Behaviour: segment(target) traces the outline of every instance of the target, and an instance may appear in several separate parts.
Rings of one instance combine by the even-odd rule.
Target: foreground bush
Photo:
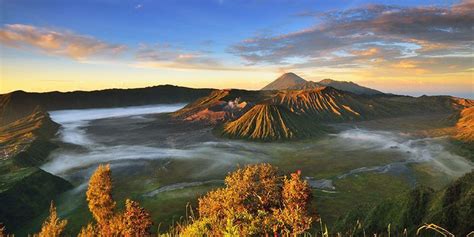
[[[309,205],[311,198],[311,191],[307,182],[302,180],[299,172],[293,174],[289,177],[281,177],[277,175],[277,169],[268,164],[249,165],[230,174],[225,179],[226,187],[212,191],[199,200],[199,219],[183,229],[181,235],[186,236],[198,236],[207,235],[215,236],[239,234],[243,236],[273,234],[300,234],[309,229],[315,217],[309,214]]]
[[[277,169],[268,164],[248,165],[229,174],[225,179],[225,187],[210,192],[199,200],[198,216],[194,215],[192,208],[188,209],[191,215],[186,217],[184,221],[172,226],[168,233],[157,235],[162,237],[185,236],[284,236],[309,234],[304,236],[330,236],[327,228],[319,219],[319,226],[307,233],[318,216],[310,212],[311,190],[307,182],[301,179],[300,171],[285,177],[278,176]],[[416,189],[411,191],[407,200],[394,199],[395,205],[375,205],[368,215],[365,211],[348,214],[339,229],[334,229],[338,236],[388,236],[412,236],[439,233],[445,236],[455,236],[442,226],[447,226],[458,236],[464,236],[472,231],[473,224],[472,219],[473,182],[474,172],[470,172],[439,193],[440,197],[436,199],[434,190]],[[82,237],[105,236],[151,236],[150,230],[152,223],[150,215],[137,202],[127,199],[123,212],[115,210],[116,204],[112,196],[112,183],[110,167],[100,165],[91,177],[88,189],[86,194],[89,208],[95,221],[84,226],[78,236]],[[40,233],[33,236],[49,236],[54,237],[63,236],[67,221],[58,219],[55,206],[51,202],[50,215],[43,224]],[[0,237],[9,236],[4,226],[0,223]],[[420,224],[433,220],[444,225],[430,224]]]
[[[91,177],[88,189],[86,193],[89,208],[96,222],[95,224],[90,224],[82,229],[79,236],[83,237],[96,236],[146,236],[150,234],[150,229],[152,225],[151,217],[146,210],[140,207],[138,202],[127,199],[125,203],[125,211],[116,213],[115,208],[115,202],[112,197],[112,183],[110,167],[109,165],[100,165]]]

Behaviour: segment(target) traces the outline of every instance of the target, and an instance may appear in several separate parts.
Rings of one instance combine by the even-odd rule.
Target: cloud
[[[425,6],[421,7],[403,7],[383,5],[371,5],[345,10],[320,13],[303,12],[297,16],[314,17],[318,18],[318,23],[309,28],[298,31],[280,35],[260,35],[242,41],[230,47],[230,52],[242,58],[249,64],[265,64],[289,66],[295,68],[316,67],[362,67],[378,65],[383,62],[392,64],[401,63],[407,58],[414,58],[418,61],[426,57],[436,57],[436,55],[454,55],[462,65],[472,62],[472,54],[465,54],[472,51],[474,30],[472,26],[474,21],[474,1],[470,0],[448,7]],[[451,70],[455,67],[446,67],[445,70]],[[300,59],[296,64],[294,58]],[[465,68],[461,66],[456,69]]]
[[[134,64],[135,67],[148,68],[163,68],[186,69],[213,70],[225,70],[236,71],[245,70],[242,68],[224,65],[217,59],[201,51],[189,51],[177,48],[167,44],[147,45],[141,44],[136,54],[137,63]]]
[[[90,36],[80,35],[74,33],[70,31],[61,31],[37,27],[31,25],[15,24],[8,24],[0,29],[0,43],[1,43],[9,47],[24,49],[35,49],[47,54],[69,57],[78,60],[83,60],[94,56],[115,55],[125,50],[126,46],[118,44],[111,44],[97,39]]]

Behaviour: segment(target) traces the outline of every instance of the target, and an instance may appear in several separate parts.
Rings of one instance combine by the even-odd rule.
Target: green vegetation
[[[18,228],[27,221],[43,213],[47,208],[48,203],[57,197],[57,195],[71,188],[71,184],[65,180],[44,171],[36,167],[44,162],[49,153],[58,146],[48,140],[54,136],[59,126],[50,119],[48,114],[36,108],[28,115],[16,121],[0,127],[0,146],[2,153],[0,157],[0,204],[0,220],[11,229]]]
[[[385,232],[389,223],[395,235],[401,235],[406,228],[409,236],[414,235],[419,227],[424,223],[434,223],[445,228],[458,236],[464,236],[474,229],[474,171],[462,177],[444,189],[437,191],[421,186],[400,195],[385,200],[373,206],[362,206],[349,212],[336,223],[335,230],[345,233],[361,233],[364,231],[367,233],[380,233]],[[360,228],[354,229],[357,223],[362,223]]]
[[[0,204],[0,219],[9,229],[14,229],[47,210],[49,203],[59,194],[69,189],[73,186],[66,181],[58,177],[48,173],[38,168],[28,167],[30,168],[12,168],[13,166],[6,161],[2,161],[0,167],[1,171],[9,171],[0,173],[4,174],[0,176]]]
[[[388,234],[392,236],[413,236],[419,230],[423,236],[430,236],[428,230],[443,232],[449,231],[457,236],[463,236],[469,233],[474,227],[472,220],[474,213],[474,172],[467,174],[442,190],[437,191],[421,186],[386,199],[373,205],[358,205],[362,203],[370,203],[370,198],[363,195],[365,182],[379,192],[372,195],[380,195],[394,188],[398,190],[403,189],[403,181],[400,187],[389,185],[385,188],[373,186],[382,184],[386,181],[382,178],[372,179],[373,174],[352,177],[361,185],[354,185],[353,190],[340,193],[345,196],[354,191],[356,196],[347,197],[353,200],[366,199],[359,203],[355,202],[351,205],[356,208],[348,212],[331,227],[324,219],[319,221],[316,213],[315,202],[311,202],[311,195],[307,182],[302,180],[299,171],[288,177],[277,176],[276,169],[267,164],[258,164],[239,169],[226,177],[226,186],[210,192],[199,199],[198,216],[190,208],[186,216],[173,224],[169,231],[161,236],[198,236],[221,235],[233,236],[238,233],[248,235],[270,233],[312,233],[324,236],[340,233],[344,236],[383,234]],[[138,233],[143,236],[150,232],[151,220],[147,211],[140,207],[138,203],[127,199],[123,211],[115,210],[115,203],[111,195],[112,181],[108,172],[102,167],[92,176],[88,193],[89,207],[94,216],[101,216],[97,219],[97,224],[89,224],[84,226],[79,236],[87,236],[106,233],[118,236],[133,236]],[[72,220],[59,220],[54,205],[50,207],[50,215],[44,224],[41,233],[56,233],[54,237],[64,232],[64,226]],[[327,206],[317,205],[318,213],[322,214]],[[338,188],[355,183],[347,180],[347,184],[337,183]],[[323,191],[312,194],[323,195]],[[339,204],[332,202],[329,206]],[[342,206],[347,210],[350,206]]]

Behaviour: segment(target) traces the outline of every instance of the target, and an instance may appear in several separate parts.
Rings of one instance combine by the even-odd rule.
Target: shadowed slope
[[[418,227],[424,223],[434,223],[445,228],[457,236],[465,236],[474,229],[474,222],[471,220],[474,215],[474,171],[466,174],[445,188],[437,191],[425,187],[419,186],[407,193],[403,193],[386,200],[364,207],[359,206],[346,213],[336,224],[336,230],[343,233],[357,231],[354,236],[362,236],[362,229],[354,230],[355,223],[361,223],[367,233],[386,233],[389,223],[396,236],[403,236],[402,231],[406,228],[408,232],[408,236],[414,236]]]
[[[319,85],[326,86],[330,86],[339,90],[347,91],[355,94],[366,95],[374,95],[383,94],[382,92],[356,84],[357,83],[342,81],[338,81],[330,79],[325,79],[318,82]]]
[[[18,91],[0,95],[0,126],[7,124],[30,114],[32,110],[39,106],[46,111],[66,109],[100,108],[117,107],[172,103],[186,103],[211,93],[212,89],[196,89],[167,85],[133,89],[112,89],[91,91],[58,92],[34,93]]]
[[[46,158],[49,152],[57,146],[49,141],[55,134],[59,127],[59,125],[53,122],[50,118],[48,114],[37,108],[31,114],[6,125],[0,127],[0,147],[4,154],[0,154],[1,159],[8,159],[13,158],[18,162],[29,165],[35,164],[41,164]]]
[[[310,136],[321,132],[319,127],[304,117],[296,114],[281,106],[265,104],[258,104],[238,119],[224,125],[222,134],[227,137],[238,138],[243,138],[247,139],[268,141],[275,140],[280,140],[309,137]]]

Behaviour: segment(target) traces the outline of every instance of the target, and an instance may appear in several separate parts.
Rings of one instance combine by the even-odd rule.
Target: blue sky
[[[2,81],[0,91],[5,92],[17,89],[36,90],[64,90],[143,86],[165,83],[199,87],[239,87],[256,90],[284,71],[295,71],[311,81],[330,77],[340,80],[351,80],[391,92],[413,94],[472,93],[472,28],[443,18],[443,14],[461,18],[472,17],[472,14],[461,11],[455,6],[461,5],[469,10],[472,6],[472,1],[399,1],[394,6],[393,1],[307,1],[303,0],[247,1],[216,0],[206,1],[155,1],[147,0],[125,1],[100,0],[70,1],[0,0],[1,10],[0,25],[2,68]],[[401,21],[388,27],[395,28],[406,23],[408,28],[426,22],[417,22],[416,17],[420,12],[428,14],[426,21],[435,23],[421,29],[427,32],[417,33],[418,29],[400,33],[398,29],[386,31],[387,26],[380,26],[387,14],[407,16],[413,23]],[[62,80],[71,73],[70,86],[55,84],[36,89],[31,85],[33,81]],[[376,72],[381,67],[389,67],[401,74],[396,78]],[[412,83],[421,83],[438,84],[423,91],[413,91]],[[367,33],[362,40],[345,40],[349,37],[356,38],[348,22],[360,33]],[[95,86],[74,88],[73,84],[78,84],[88,84],[88,80],[97,82]],[[111,83],[105,76],[119,77],[122,84]],[[443,75],[447,78],[457,78],[451,84],[441,83]],[[453,54],[452,60],[436,59],[446,54]],[[25,68],[29,71],[38,71],[30,80]],[[386,63],[373,65],[382,59]],[[368,22],[366,28],[359,22]],[[402,53],[412,50],[412,55]],[[240,78],[244,81],[238,83],[234,81]],[[58,69],[62,74],[51,72]],[[63,65],[60,70],[54,65]],[[471,33],[471,40],[465,38]]]

